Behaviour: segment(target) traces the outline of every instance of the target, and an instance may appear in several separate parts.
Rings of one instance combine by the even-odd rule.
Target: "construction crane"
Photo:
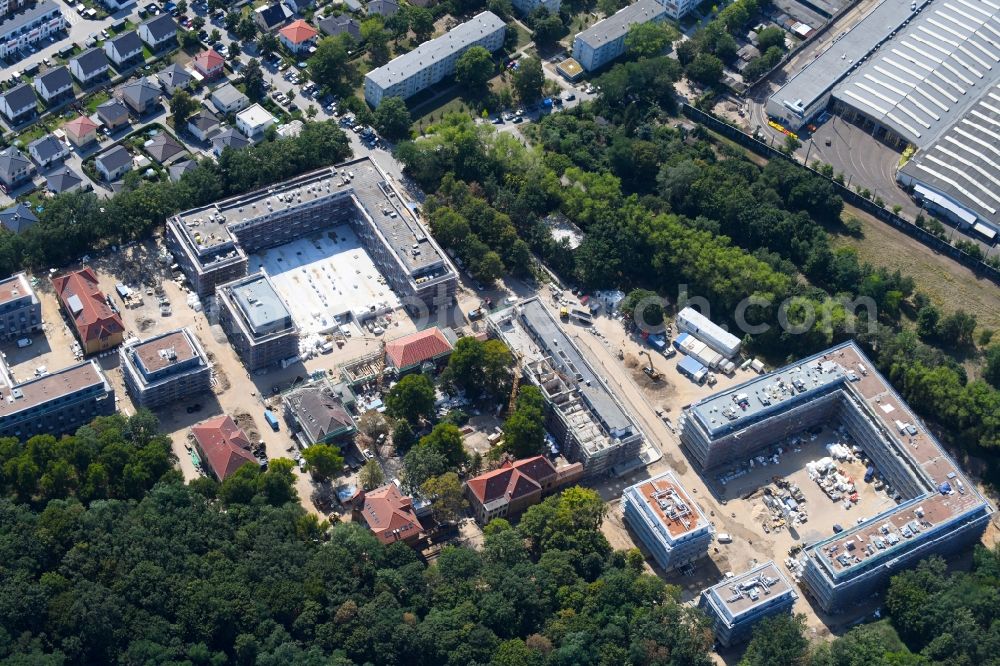
[[[379,339],[379,353],[375,361],[376,374],[375,383],[376,392],[380,392],[384,375],[386,343],[384,337]]]
[[[647,350],[640,350],[638,355],[642,356],[645,355],[648,360],[648,366],[644,367],[643,371],[652,381],[657,382],[661,380],[661,374],[654,368],[651,356]]]
[[[520,353],[512,349],[515,363],[514,364],[512,386],[508,406],[508,415],[514,411],[518,394],[522,371],[522,358]]]

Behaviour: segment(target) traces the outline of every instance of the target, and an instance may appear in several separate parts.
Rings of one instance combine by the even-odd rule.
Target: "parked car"
[[[363,455],[364,455],[366,459],[370,460],[375,458],[374,454],[371,450],[367,448],[363,450]]]
[[[33,340],[29,338],[22,338],[17,340],[17,346],[20,348],[25,348],[30,346],[33,344]]]

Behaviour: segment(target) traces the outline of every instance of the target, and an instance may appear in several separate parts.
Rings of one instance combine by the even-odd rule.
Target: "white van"
[[[716,540],[718,543],[725,544],[731,543],[733,539],[731,535],[727,533],[720,533],[716,535]]]
[[[17,340],[17,346],[20,348],[25,348],[30,346],[33,344],[33,340],[29,338],[22,338]]]

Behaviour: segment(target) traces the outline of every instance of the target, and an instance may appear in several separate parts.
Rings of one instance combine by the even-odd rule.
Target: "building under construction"
[[[535,297],[491,315],[488,319],[489,330],[521,357],[521,369],[525,379],[539,388],[546,402],[546,428],[555,438],[563,453],[570,461],[583,463],[585,477],[614,473],[614,467],[635,464],[640,452],[642,435],[633,419],[590,365],[539,299]]]
[[[699,600],[699,607],[703,609],[712,621],[717,641],[726,647],[748,640],[754,626],[766,617],[790,613],[797,596],[788,580],[773,562],[769,561],[745,573],[730,577],[716,585],[703,591]]]
[[[947,554],[978,541],[994,511],[933,436],[852,341],[710,396],[685,408],[679,421],[681,441],[704,471],[739,464],[763,450],[781,444],[816,427],[832,422],[864,453],[895,492],[899,505],[804,549],[804,581],[820,606],[830,613],[876,591],[893,573],[931,554]]]
[[[624,519],[665,572],[690,563],[706,554],[713,538],[713,528],[702,512],[693,502],[672,473],[667,472],[654,478],[642,481],[628,488],[623,492],[622,501]]]

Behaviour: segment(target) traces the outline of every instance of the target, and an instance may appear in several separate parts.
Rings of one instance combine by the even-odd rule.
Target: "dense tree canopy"
[[[414,424],[425,418],[430,417],[433,411],[435,398],[434,387],[431,381],[422,374],[410,374],[405,376],[390,389],[385,400],[389,414],[396,418],[404,419]]]

